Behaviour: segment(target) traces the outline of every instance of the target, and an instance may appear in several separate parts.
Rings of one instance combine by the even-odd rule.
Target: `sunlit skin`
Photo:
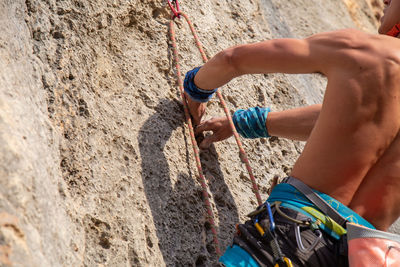
[[[395,24],[400,23],[400,1],[385,0],[383,1],[385,6],[384,10],[384,14],[382,18],[381,19],[381,24],[378,30],[379,34],[384,34],[388,32]]]
[[[322,105],[315,105],[278,112],[270,112],[266,124],[270,135],[298,140],[307,140],[304,150],[293,167],[291,175],[301,180],[313,188],[330,195],[354,210],[374,225],[377,229],[386,230],[400,215],[400,40],[384,35],[372,35],[351,29],[318,34],[302,40],[290,39],[280,39],[233,47],[220,52],[201,68],[194,80],[198,87],[207,90],[220,87],[236,77],[246,74],[277,73],[321,73],[327,77],[328,83]],[[201,148],[206,148],[214,142],[223,140],[233,135],[225,117],[200,122],[205,110],[205,104],[200,104],[187,97],[190,111],[198,133],[205,131],[213,131],[212,135],[200,144]],[[386,0],[379,33],[384,34],[400,21],[400,0]]]

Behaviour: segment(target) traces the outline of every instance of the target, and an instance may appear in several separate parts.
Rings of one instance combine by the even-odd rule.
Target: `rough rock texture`
[[[217,259],[201,196],[201,189],[175,80],[175,73],[168,33],[170,12],[165,1],[113,0],[100,1],[90,0],[0,0],[0,266],[213,266]],[[359,0],[247,0],[243,1],[219,0],[181,1],[181,8],[192,18],[209,57],[224,48],[237,44],[281,37],[304,37],[317,32],[349,27],[356,27],[374,33],[381,6],[380,2]],[[235,224],[245,219],[245,215],[254,208],[256,202],[244,167],[240,161],[234,140],[227,140],[202,153],[202,163],[208,182],[221,248],[230,244]],[[326,81],[318,75],[259,75],[239,78],[222,88],[230,110],[258,105],[270,106],[275,110],[320,102]],[[290,169],[302,148],[302,143],[272,138],[244,142],[263,197],[267,197],[268,181],[275,175],[284,176]],[[186,23],[177,20],[178,43],[184,72],[202,63]],[[207,117],[224,114],[215,99],[208,104]]]

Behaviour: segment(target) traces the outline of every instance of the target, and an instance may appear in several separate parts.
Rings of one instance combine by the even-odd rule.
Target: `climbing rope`
[[[170,35],[176,67],[176,72],[179,88],[183,103],[184,111],[189,130],[191,140],[202,189],[202,193],[207,211],[208,215],[208,219],[210,224],[217,256],[221,256],[221,251],[219,245],[213,214],[207,189],[206,181],[202,170],[199,152],[189,111],[186,99],[184,92],[183,81],[182,81],[179,57],[176,39],[174,23],[174,19],[183,16],[188,24],[192,33],[199,51],[205,64],[208,60],[201,43],[193,26],[193,25],[187,15],[180,10],[178,0],[171,1],[167,0],[170,7],[173,13],[170,23]],[[217,96],[223,108],[228,120],[237,144],[239,148],[239,155],[241,160],[245,165],[252,183],[253,191],[257,199],[258,205],[261,205],[262,203],[258,188],[250,164],[232,120],[230,113],[219,89],[217,92]],[[175,4],[176,8],[172,5]]]

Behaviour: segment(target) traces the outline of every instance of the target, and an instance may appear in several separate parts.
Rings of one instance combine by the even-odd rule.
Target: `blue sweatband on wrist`
[[[198,102],[204,103],[210,100],[215,92],[219,89],[217,88],[213,90],[204,90],[197,87],[194,82],[194,78],[198,71],[199,71],[200,67],[199,67],[187,72],[184,81],[184,91],[194,100]]]
[[[251,138],[270,137],[266,127],[266,122],[267,116],[271,109],[267,108],[254,107],[247,110],[240,109],[235,112],[232,118],[236,129],[239,134],[245,138]]]

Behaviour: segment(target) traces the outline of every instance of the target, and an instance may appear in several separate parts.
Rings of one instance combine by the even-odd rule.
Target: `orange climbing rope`
[[[175,63],[176,63],[176,67],[178,84],[183,103],[185,115],[189,130],[197,167],[202,188],[202,193],[207,211],[208,215],[208,219],[210,224],[216,251],[216,254],[220,256],[221,252],[219,245],[216,228],[215,227],[214,218],[210,203],[206,182],[201,165],[199,152],[188,107],[184,92],[184,89],[181,74],[178,50],[176,43],[175,33],[174,20],[177,17],[183,16],[188,24],[195,40],[197,46],[201,54],[204,64],[208,61],[207,57],[204,52],[202,45],[190,20],[186,14],[179,10],[178,0],[171,1],[167,0],[170,7],[173,13],[170,23],[170,36],[172,44]],[[256,196],[258,205],[261,205],[262,203],[257,184],[254,177],[250,164],[232,120],[230,113],[220,91],[218,89],[217,95],[228,119],[238,146],[239,148],[239,155],[241,160],[245,165],[252,183],[253,191]],[[176,8],[172,5],[175,4]]]

